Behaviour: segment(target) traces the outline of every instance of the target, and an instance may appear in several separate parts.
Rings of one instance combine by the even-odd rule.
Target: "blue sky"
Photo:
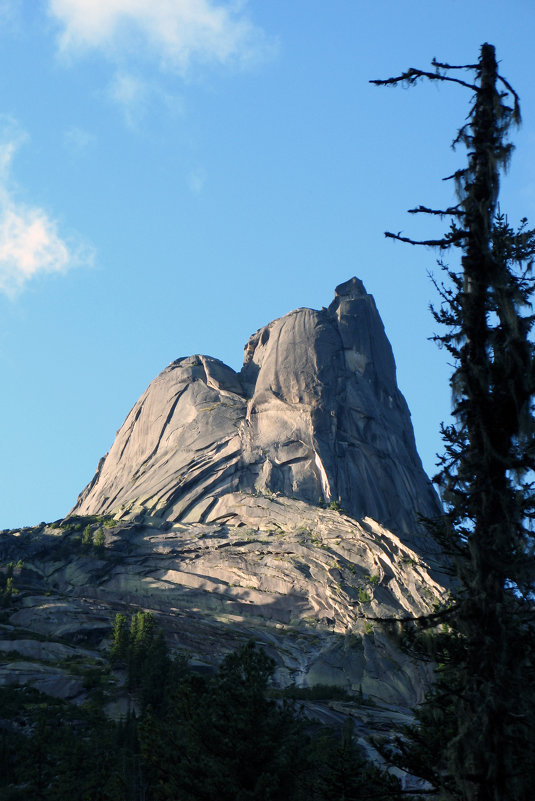
[[[453,153],[448,145],[467,113],[469,93],[459,87],[424,85],[409,90],[372,87],[368,80],[398,73],[411,65],[426,68],[433,57],[452,63],[473,63],[484,40],[495,44],[502,71],[520,93],[524,123],[515,136],[516,149],[500,200],[512,223],[524,216],[535,220],[535,89],[532,58],[535,12],[533,0],[444,0],[440,4],[424,0],[248,0],[0,0],[0,374],[4,383],[1,399],[0,529],[65,516],[113,441],[116,431],[145,387],[173,358],[204,352],[240,369],[245,341],[258,327],[296,307],[329,305],[336,285],[356,274],[375,297],[396,357],[399,384],[408,401],[424,466],[431,473],[441,444],[438,431],[450,408],[447,358],[428,340],[435,328],[427,306],[435,295],[426,271],[435,269],[435,253],[383,239],[386,228],[422,238],[440,233],[440,224],[407,215],[405,210],[420,203],[436,206],[452,202],[452,186],[441,179],[463,164],[463,152]]]

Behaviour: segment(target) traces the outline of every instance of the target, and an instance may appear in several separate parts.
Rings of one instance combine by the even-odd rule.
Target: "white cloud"
[[[27,134],[23,131],[15,120],[9,115],[2,114],[0,117],[0,194],[1,196],[3,186],[9,179],[11,164],[15,153],[18,149],[27,139]]]
[[[264,56],[269,48],[262,32],[249,21],[243,12],[244,2],[217,3],[213,0],[49,0],[49,11],[62,27],[59,40],[62,53],[75,53],[82,50],[99,49],[114,58],[126,57],[132,50],[138,55],[144,50],[157,59],[163,69],[185,73],[192,62],[217,63],[244,62]]]
[[[25,285],[28,281],[41,274],[64,273],[74,266],[92,261],[93,254],[90,248],[77,244],[69,243],[59,235],[57,222],[50,218],[43,209],[26,204],[17,199],[10,184],[10,167],[13,156],[24,137],[20,132],[17,134],[11,122],[6,133],[5,129],[0,136],[0,291],[13,298]]]

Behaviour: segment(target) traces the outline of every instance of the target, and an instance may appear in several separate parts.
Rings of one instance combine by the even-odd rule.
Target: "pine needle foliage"
[[[420,206],[411,212],[438,215],[451,221],[443,238],[419,241],[388,232],[386,236],[405,242],[461,251],[461,269],[454,270],[439,262],[447,275],[443,283],[435,283],[441,302],[432,314],[445,331],[433,338],[453,356],[454,368],[451,378],[454,423],[441,427],[445,448],[436,478],[444,504],[444,516],[427,524],[450,557],[455,578],[451,606],[417,625],[434,629],[437,636],[427,639],[440,663],[436,684],[416,714],[417,721],[398,755],[405,768],[429,781],[434,798],[461,801],[532,801],[535,784],[535,583],[533,523],[535,512],[533,475],[535,456],[535,424],[532,405],[535,386],[535,350],[529,337],[534,321],[530,306],[534,287],[531,269],[535,246],[535,234],[524,219],[515,231],[498,206],[500,175],[507,167],[513,148],[508,138],[511,127],[520,122],[518,95],[499,73],[494,46],[484,43],[477,64],[457,66],[433,61],[434,71],[409,70],[398,77],[371,82],[380,85],[414,84],[422,79],[460,84],[473,92],[467,122],[458,132],[452,146],[465,145],[468,164],[453,174],[458,204],[443,210]],[[464,72],[471,80],[456,77]]]

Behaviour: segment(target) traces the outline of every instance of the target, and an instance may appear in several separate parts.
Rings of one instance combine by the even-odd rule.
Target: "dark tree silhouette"
[[[445,283],[435,283],[442,302],[433,312],[435,319],[446,327],[446,332],[434,338],[451,353],[456,364],[451,379],[454,424],[442,428],[445,450],[436,479],[445,507],[444,516],[429,523],[435,536],[451,556],[455,575],[451,606],[442,612],[443,630],[434,640],[440,667],[436,684],[421,709],[401,757],[406,767],[431,781],[438,798],[468,801],[533,801],[535,783],[535,719],[534,546],[532,522],[535,516],[535,495],[532,481],[535,455],[533,396],[535,387],[534,346],[528,337],[535,318],[529,314],[532,291],[531,260],[535,251],[535,234],[523,219],[519,230],[513,230],[498,206],[500,172],[505,169],[513,148],[507,137],[512,124],[520,122],[518,96],[509,83],[499,74],[493,45],[483,44],[478,63],[458,66],[433,61],[434,72],[411,69],[398,77],[371,82],[380,85],[414,84],[421,79],[459,84],[473,91],[473,98],[466,124],[459,131],[452,145],[465,144],[468,164],[450,177],[456,182],[458,204],[441,210],[420,206],[410,211],[450,218],[450,226],[443,238],[419,241],[391,233],[385,235],[406,242],[462,251],[460,271],[440,263],[446,273]],[[437,616],[426,623],[436,624]]]

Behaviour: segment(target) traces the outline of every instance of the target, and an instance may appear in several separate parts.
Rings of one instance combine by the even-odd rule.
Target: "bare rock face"
[[[315,504],[336,502],[357,520],[367,516],[405,536],[407,542],[423,545],[425,540],[417,523],[418,513],[433,516],[439,512],[439,504],[416,451],[409,410],[397,386],[393,354],[372,296],[367,294],[361,281],[355,277],[338,287],[328,310],[298,309],[260,329],[247,342],[243,369],[238,374],[218,360],[202,355],[173,361],[150,385],[129,414],[108,454],[101,460],[94,479],[81,494],[73,512],[84,515],[110,513],[124,517],[143,511],[171,522],[214,522],[239,518],[239,511],[229,503],[233,493],[273,493]]]

